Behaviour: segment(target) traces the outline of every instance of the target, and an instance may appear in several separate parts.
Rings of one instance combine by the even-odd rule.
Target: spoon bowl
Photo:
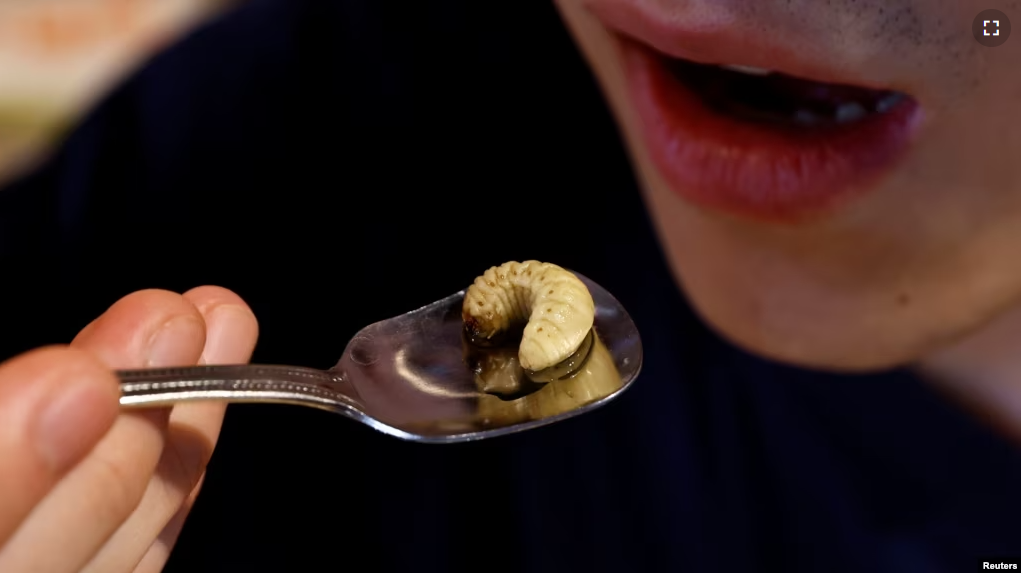
[[[121,371],[121,406],[132,408],[164,406],[185,401],[206,400],[283,403],[314,407],[338,413],[399,439],[428,443],[451,443],[485,439],[536,428],[589,412],[613,400],[634,382],[642,366],[642,346],[637,328],[625,309],[610,293],[592,281],[575,273],[587,286],[596,306],[593,350],[577,377],[548,383],[533,394],[506,401],[478,389],[477,374],[466,362],[461,311],[465,290],[411,312],[370,325],[357,333],[346,347],[339,363],[327,371],[291,366],[231,365]]]

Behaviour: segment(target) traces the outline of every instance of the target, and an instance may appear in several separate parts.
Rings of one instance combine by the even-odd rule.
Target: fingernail
[[[201,336],[202,326],[197,319],[190,317],[180,317],[171,320],[162,326],[153,336],[150,341],[147,363],[147,367],[157,367],[180,366],[195,363],[195,337]]]
[[[40,455],[55,473],[63,472],[85,457],[93,446],[107,429],[109,417],[104,412],[116,408],[116,398],[111,396],[107,389],[86,383],[79,383],[63,390],[45,406],[38,420],[35,435],[37,447]]]
[[[204,353],[204,361],[218,363],[242,363],[249,361],[251,350],[251,341],[244,329],[249,326],[252,320],[251,314],[242,307],[228,304],[217,307],[212,311],[208,319],[210,327],[207,338]]]

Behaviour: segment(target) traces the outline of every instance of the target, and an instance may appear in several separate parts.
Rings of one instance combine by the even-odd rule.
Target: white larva
[[[519,362],[524,369],[535,372],[557,365],[573,355],[594,325],[595,307],[592,297],[584,283],[570,272],[556,265],[537,261],[512,262],[488,270],[469,287],[463,302],[463,320],[475,337],[489,339],[525,322],[519,350]]]

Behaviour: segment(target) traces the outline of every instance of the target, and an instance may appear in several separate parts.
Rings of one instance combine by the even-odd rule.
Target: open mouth
[[[762,220],[793,223],[831,210],[849,198],[876,187],[877,179],[904,155],[921,120],[921,108],[911,96],[896,91],[814,81],[756,67],[705,64],[669,56],[628,37],[620,36],[620,46],[629,88],[649,155],[670,187],[683,198],[699,206]]]
[[[797,78],[755,67],[706,65],[678,59],[665,59],[663,64],[676,80],[692,91],[709,110],[739,121],[762,124],[778,129],[801,130],[819,130],[840,128],[868,118],[874,114],[881,114],[891,111],[909,97],[899,92],[823,83]]]

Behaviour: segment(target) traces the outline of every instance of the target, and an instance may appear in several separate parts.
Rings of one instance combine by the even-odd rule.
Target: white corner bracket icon
[[[999,36],[999,20],[983,20],[983,36]],[[992,34],[988,32],[987,27],[991,23],[994,25],[995,29],[994,33]]]

